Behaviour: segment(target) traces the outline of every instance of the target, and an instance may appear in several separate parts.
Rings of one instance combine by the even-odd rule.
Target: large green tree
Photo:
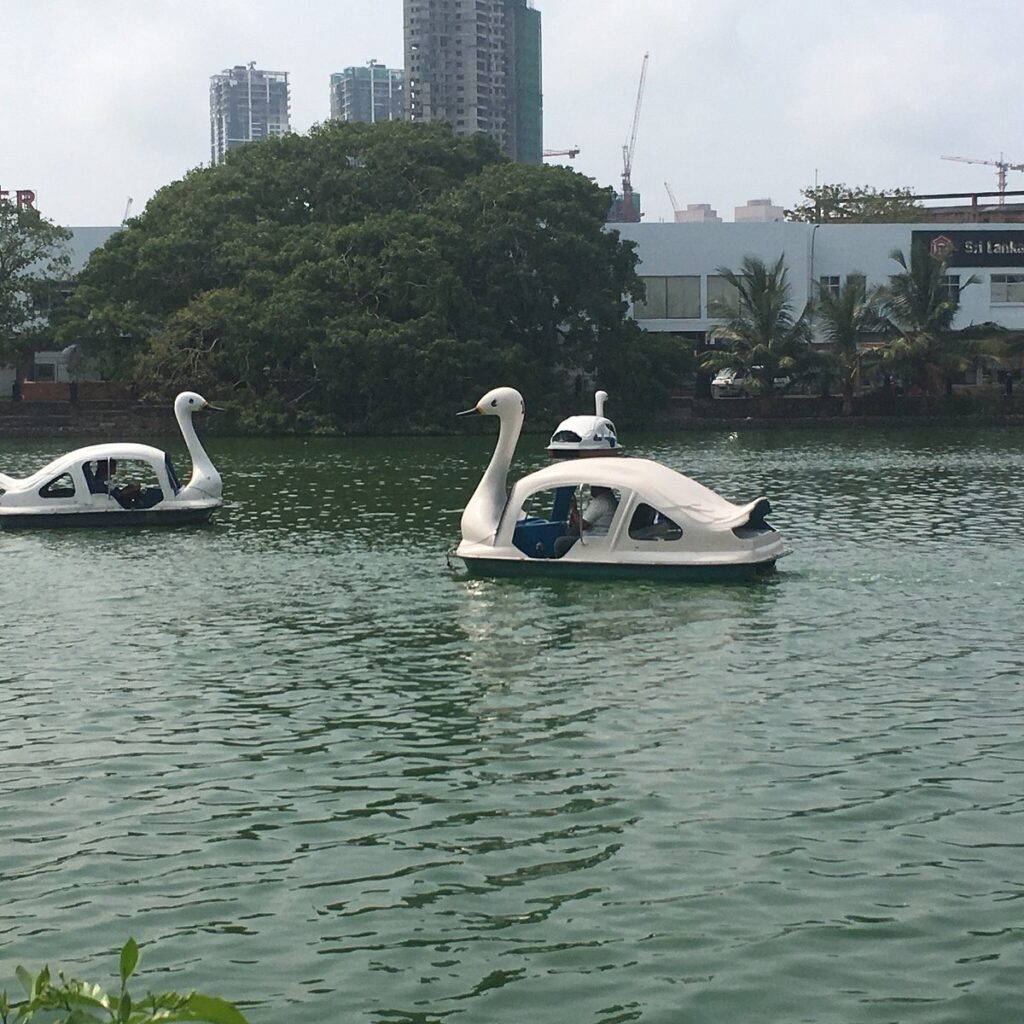
[[[642,294],[633,246],[603,227],[610,193],[570,169],[512,164],[483,135],[455,136],[447,125],[334,123],[314,127],[308,136],[291,135],[241,147],[217,167],[197,170],[157,193],[144,212],[91,257],[61,328],[63,339],[80,341],[102,358],[108,371],[161,394],[187,385],[236,399],[234,405],[253,426],[373,429],[432,427],[497,383],[516,385],[530,398],[532,411],[563,413],[573,371],[591,371],[601,380],[628,380],[621,370],[627,355],[648,359],[643,333],[627,317],[629,296]],[[641,394],[616,397],[640,406]]]
[[[804,201],[785,211],[786,220],[819,223],[903,223],[921,220],[923,209],[909,188],[879,190],[869,186],[849,186],[843,183],[818,185],[800,190]]]
[[[723,305],[725,323],[713,329],[713,337],[724,342],[727,349],[707,351],[701,363],[707,369],[718,370],[730,367],[742,371],[756,391],[763,393],[771,392],[780,378],[797,376],[807,372],[813,362],[807,309],[796,314],[784,254],[771,264],[749,254],[743,259],[739,272],[723,266],[716,271],[734,288],[735,300]]]
[[[53,302],[57,286],[67,278],[70,259],[65,243],[70,239],[71,233],[44,218],[33,208],[0,200],[0,362],[16,361],[22,351],[33,345],[47,325],[46,315]]]

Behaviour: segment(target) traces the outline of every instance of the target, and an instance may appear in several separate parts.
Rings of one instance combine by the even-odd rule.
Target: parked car
[[[730,368],[719,371],[713,379],[711,385],[711,393],[713,399],[740,397],[746,397],[747,393],[745,386],[747,379],[743,372]]]
[[[728,368],[718,372],[711,382],[711,393],[713,398],[726,398],[747,397],[751,394],[750,379],[742,370]],[[773,378],[773,390],[782,392],[793,382],[790,376],[780,376]]]

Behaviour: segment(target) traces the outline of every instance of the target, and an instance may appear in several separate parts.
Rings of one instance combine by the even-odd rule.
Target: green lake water
[[[1024,595],[1024,434],[1018,430],[929,429],[862,433],[850,430],[625,437],[631,453],[658,458],[739,502],[767,494],[792,552],[766,582],[726,585],[469,580],[445,564],[463,506],[491,452],[493,435],[437,440],[210,440],[228,501],[209,526],[165,531],[0,532],[0,986],[13,991],[15,965],[50,966],[113,985],[117,948],[131,934],[142,947],[139,989],[195,988],[238,1001],[252,1022],[392,1022],[962,1024],[1020,1021],[1024,999]],[[0,442],[0,470],[20,475],[70,447],[66,440]],[[514,471],[542,466],[544,437],[525,436]]]

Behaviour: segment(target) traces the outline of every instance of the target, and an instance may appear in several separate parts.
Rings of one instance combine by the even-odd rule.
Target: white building
[[[782,222],[785,218],[785,211],[783,207],[773,204],[771,199],[757,199],[748,201],[744,206],[734,208],[734,220],[738,223],[749,223]]]
[[[795,222],[740,223],[668,223],[615,224],[621,236],[636,243],[640,260],[638,270],[647,287],[647,299],[632,310],[640,326],[651,331],[678,333],[698,341],[721,320],[711,315],[717,300],[729,297],[730,287],[718,271],[722,268],[738,271],[744,257],[750,255],[771,263],[784,255],[797,314],[822,282],[837,291],[850,273],[865,273],[869,286],[886,284],[890,276],[902,270],[889,254],[899,249],[909,258],[913,243],[949,253],[947,282],[952,287],[965,284],[972,275],[978,280],[963,290],[955,328],[990,322],[1012,329],[1024,329],[1024,224],[815,224]]]

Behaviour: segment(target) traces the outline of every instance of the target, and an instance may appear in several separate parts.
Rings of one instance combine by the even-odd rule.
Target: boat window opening
[[[733,534],[738,538],[743,539],[751,539],[775,532],[774,528],[762,521],[758,523],[749,522],[732,530]]]
[[[39,493],[40,497],[47,499],[62,498],[73,498],[75,494],[75,485],[70,473],[65,472],[40,488]]]
[[[581,511],[581,522],[584,539],[590,536],[601,536],[607,534],[619,508],[621,497],[620,492],[610,487],[598,484],[586,484],[581,489],[580,505]]]
[[[580,443],[582,439],[581,435],[571,430],[559,430],[551,437],[551,443]]]
[[[642,541],[668,541],[679,540],[683,535],[682,529],[671,519],[653,507],[645,503],[639,503],[635,509],[629,525],[629,535],[631,539]]]
[[[109,481],[109,493],[124,509],[149,509],[164,499],[164,495],[155,469],[149,462],[138,459],[122,459],[116,461],[115,470]]]
[[[559,539],[570,535],[575,539],[578,535],[578,516],[574,511],[578,506],[575,497],[575,488],[570,486],[537,491],[528,496],[524,502],[513,533],[513,544],[529,558],[556,558],[562,552],[556,553],[556,545]]]

